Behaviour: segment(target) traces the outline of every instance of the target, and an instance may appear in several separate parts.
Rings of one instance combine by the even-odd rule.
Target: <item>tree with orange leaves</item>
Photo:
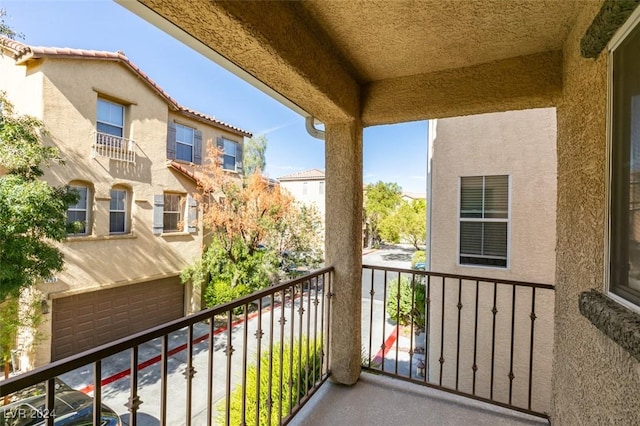
[[[207,249],[200,260],[183,271],[182,278],[204,286],[206,305],[212,306],[229,301],[268,286],[282,278],[283,253],[294,251],[308,251],[310,238],[292,238],[290,234],[319,231],[318,226],[299,227],[300,218],[310,217],[308,212],[298,206],[291,195],[261,175],[259,170],[243,179],[223,169],[220,159],[222,152],[210,142],[208,158],[214,160],[202,166],[199,171],[200,202],[204,209],[203,221],[207,234]],[[283,241],[299,242],[304,241],[306,245],[283,244]]]

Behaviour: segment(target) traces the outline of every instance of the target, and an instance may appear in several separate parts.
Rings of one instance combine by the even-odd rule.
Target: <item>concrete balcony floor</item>
[[[507,425],[549,425],[546,420],[470,399],[399,380],[363,372],[358,382],[352,386],[343,386],[327,381],[295,417],[290,424],[308,426],[319,425],[368,425],[488,425],[492,426]]]

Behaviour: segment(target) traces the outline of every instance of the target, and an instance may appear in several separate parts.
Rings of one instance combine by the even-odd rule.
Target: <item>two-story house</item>
[[[200,308],[199,290],[180,283],[179,271],[201,255],[204,231],[198,217],[199,208],[193,195],[197,190],[196,166],[207,162],[207,144],[214,143],[224,151],[222,167],[232,173],[241,174],[243,139],[252,135],[248,132],[180,105],[122,53],[31,46],[3,38],[0,42],[0,87],[20,113],[34,116],[42,120],[48,132],[44,143],[58,148],[65,163],[47,168],[44,179],[54,186],[69,185],[81,194],[78,203],[69,207],[67,220],[83,224],[59,246],[65,257],[65,269],[48,282],[37,285],[44,295],[44,341],[38,345],[33,363],[39,365],[79,352],[184,315]],[[25,351],[21,368],[29,368]]]

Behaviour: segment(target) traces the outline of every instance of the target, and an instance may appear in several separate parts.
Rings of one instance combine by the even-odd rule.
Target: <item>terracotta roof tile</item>
[[[309,180],[325,180],[325,172],[316,168],[311,169],[283,176],[278,178],[279,181],[288,181]]]
[[[128,59],[124,53],[120,51],[116,52],[66,48],[35,46],[30,46],[8,38],[0,36],[0,46],[13,53],[13,57],[18,64],[25,63],[33,59],[37,59],[42,57],[79,58],[116,61],[121,63],[127,67],[153,88],[169,105],[173,110],[200,120],[202,120],[244,136],[251,137],[251,133],[207,115],[193,110],[181,105],[170,96],[136,65]]]

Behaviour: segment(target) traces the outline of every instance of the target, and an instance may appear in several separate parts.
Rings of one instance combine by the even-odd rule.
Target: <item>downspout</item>
[[[436,130],[437,120],[433,119],[428,121],[427,140],[427,189],[426,187],[427,195],[426,224],[426,230],[427,234],[425,243],[426,247],[425,268],[426,272],[431,270],[432,244],[432,222],[432,167],[433,147],[436,136]]]
[[[325,132],[315,127],[315,125],[317,121],[313,116],[307,116],[305,119],[305,125],[306,129],[310,136],[311,136],[317,139],[324,140],[325,140]]]

